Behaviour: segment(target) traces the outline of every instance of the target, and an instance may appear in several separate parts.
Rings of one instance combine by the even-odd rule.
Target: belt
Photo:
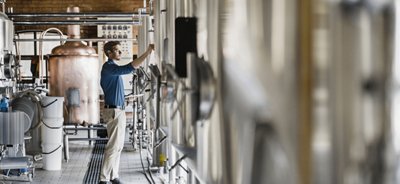
[[[124,106],[120,106],[110,105],[104,105],[104,108],[115,109],[115,108],[123,110],[126,108]]]

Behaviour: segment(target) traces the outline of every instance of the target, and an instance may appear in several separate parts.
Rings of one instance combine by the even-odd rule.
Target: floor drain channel
[[[104,152],[107,141],[102,140],[100,141],[96,141],[96,142],[93,149],[92,154],[90,161],[88,165],[88,169],[85,174],[84,181],[83,179],[83,184],[97,184],[99,181],[101,167],[102,165]]]

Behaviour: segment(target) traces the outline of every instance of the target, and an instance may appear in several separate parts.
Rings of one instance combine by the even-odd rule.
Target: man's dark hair
[[[118,41],[111,41],[107,42],[104,46],[104,52],[108,58],[109,54],[110,53],[113,51],[113,47],[117,45],[120,45],[120,42]]]

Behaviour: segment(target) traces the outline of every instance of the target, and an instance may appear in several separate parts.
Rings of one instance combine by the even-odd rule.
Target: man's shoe
[[[112,184],[122,184],[124,183],[120,181],[119,178],[114,178],[116,179],[110,180]]]
[[[105,181],[100,181],[99,184],[109,184],[109,182]]]

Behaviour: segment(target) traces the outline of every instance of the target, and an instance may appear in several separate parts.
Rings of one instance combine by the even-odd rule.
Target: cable
[[[152,147],[157,148],[159,146],[166,140],[167,136],[164,136],[163,138],[158,141],[158,143],[157,143]]]
[[[62,125],[58,127],[52,127],[50,126],[45,123],[43,122],[45,121],[41,121],[42,125],[43,123],[47,128],[52,129],[59,129],[63,127],[63,125]]]
[[[57,99],[55,99],[55,100],[46,105],[41,106],[45,108],[46,108],[51,105],[57,101],[59,100]]]
[[[184,159],[188,156],[184,155],[182,157],[175,162],[175,164],[173,164],[169,170],[170,171],[180,164],[181,160],[182,162],[183,160]]]
[[[147,168],[148,166],[149,177],[148,175],[145,168],[143,161],[142,151],[144,150],[142,149],[143,143],[143,137],[144,137],[143,133],[144,125],[142,121],[142,130],[138,130],[139,132],[139,148],[140,160],[143,171],[143,173],[145,176],[148,182],[148,183],[152,184],[156,184],[156,183],[153,178],[150,168],[150,163],[148,157],[147,158],[148,164]],[[144,108],[138,104],[140,103],[141,104],[140,100],[136,98],[138,105],[137,103],[135,108],[136,108],[138,113],[142,111],[143,109],[140,110],[138,109],[139,107]],[[138,89],[136,90],[140,90],[139,94],[142,94],[144,90],[145,90],[149,83],[147,81],[142,89],[143,90]],[[135,82],[137,83],[132,86],[136,86],[137,89],[138,87],[137,77],[135,81],[135,74],[133,80],[134,84]],[[142,73],[146,76],[144,77],[148,77],[141,67],[138,71],[142,71]],[[135,96],[135,87],[133,87],[132,92],[132,93],[128,95],[134,95]],[[132,142],[133,147],[135,147],[134,142]],[[134,133],[133,131],[133,136],[135,136]],[[137,113],[136,115],[138,117],[139,117]],[[150,175],[150,180],[149,178]]]
[[[142,155],[142,140],[143,139],[139,138],[139,149],[140,159],[143,171],[143,173],[145,176],[147,180],[150,184],[153,184],[148,177],[146,172],[145,169],[143,162]],[[143,137],[143,134],[142,135]]]
[[[150,175],[150,177],[153,183],[155,184],[157,182],[155,182],[153,177],[152,174],[152,173],[150,169],[150,162],[148,157],[147,156],[148,167],[148,171]]]
[[[57,148],[50,152],[42,152],[42,154],[52,154],[53,153],[62,147],[62,145],[59,145]]]
[[[180,164],[182,163],[177,164],[187,173],[189,173],[189,171]]]

